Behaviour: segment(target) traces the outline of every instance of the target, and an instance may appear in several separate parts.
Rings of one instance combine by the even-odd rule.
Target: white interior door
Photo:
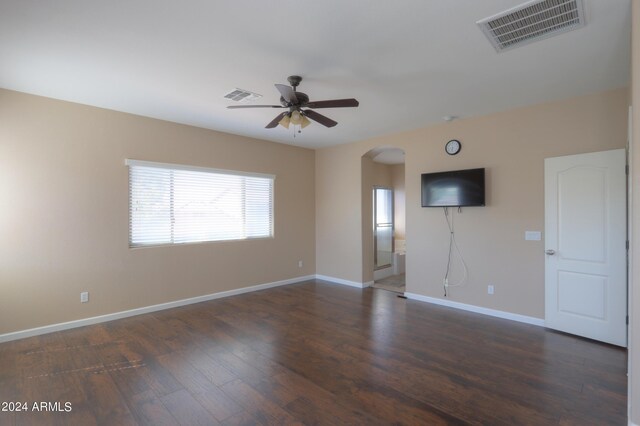
[[[545,296],[545,323],[547,327],[620,346],[627,346],[626,222],[626,194],[625,149],[545,159]]]

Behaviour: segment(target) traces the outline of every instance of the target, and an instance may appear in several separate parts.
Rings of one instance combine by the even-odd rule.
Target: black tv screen
[[[426,173],[421,175],[422,200],[422,207],[448,207],[481,206],[485,205],[485,168],[472,169],[432,173]]]

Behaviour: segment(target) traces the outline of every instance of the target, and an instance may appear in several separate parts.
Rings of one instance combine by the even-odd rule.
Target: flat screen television
[[[422,207],[450,207],[485,206],[485,168],[463,170],[442,172],[434,173],[426,173],[421,175],[422,203]]]

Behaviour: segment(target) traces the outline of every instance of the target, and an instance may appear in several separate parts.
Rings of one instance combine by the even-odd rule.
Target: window
[[[129,235],[131,247],[155,245],[273,237],[273,193],[274,175],[268,175],[130,160],[126,160],[129,170]]]

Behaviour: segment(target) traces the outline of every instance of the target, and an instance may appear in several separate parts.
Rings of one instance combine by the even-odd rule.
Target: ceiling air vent
[[[262,95],[256,93],[241,89],[237,88],[225,95],[224,98],[232,100],[238,102],[250,102],[262,97]]]
[[[585,24],[582,0],[534,0],[477,22],[480,27],[491,43],[498,52],[503,51],[579,28]]]

